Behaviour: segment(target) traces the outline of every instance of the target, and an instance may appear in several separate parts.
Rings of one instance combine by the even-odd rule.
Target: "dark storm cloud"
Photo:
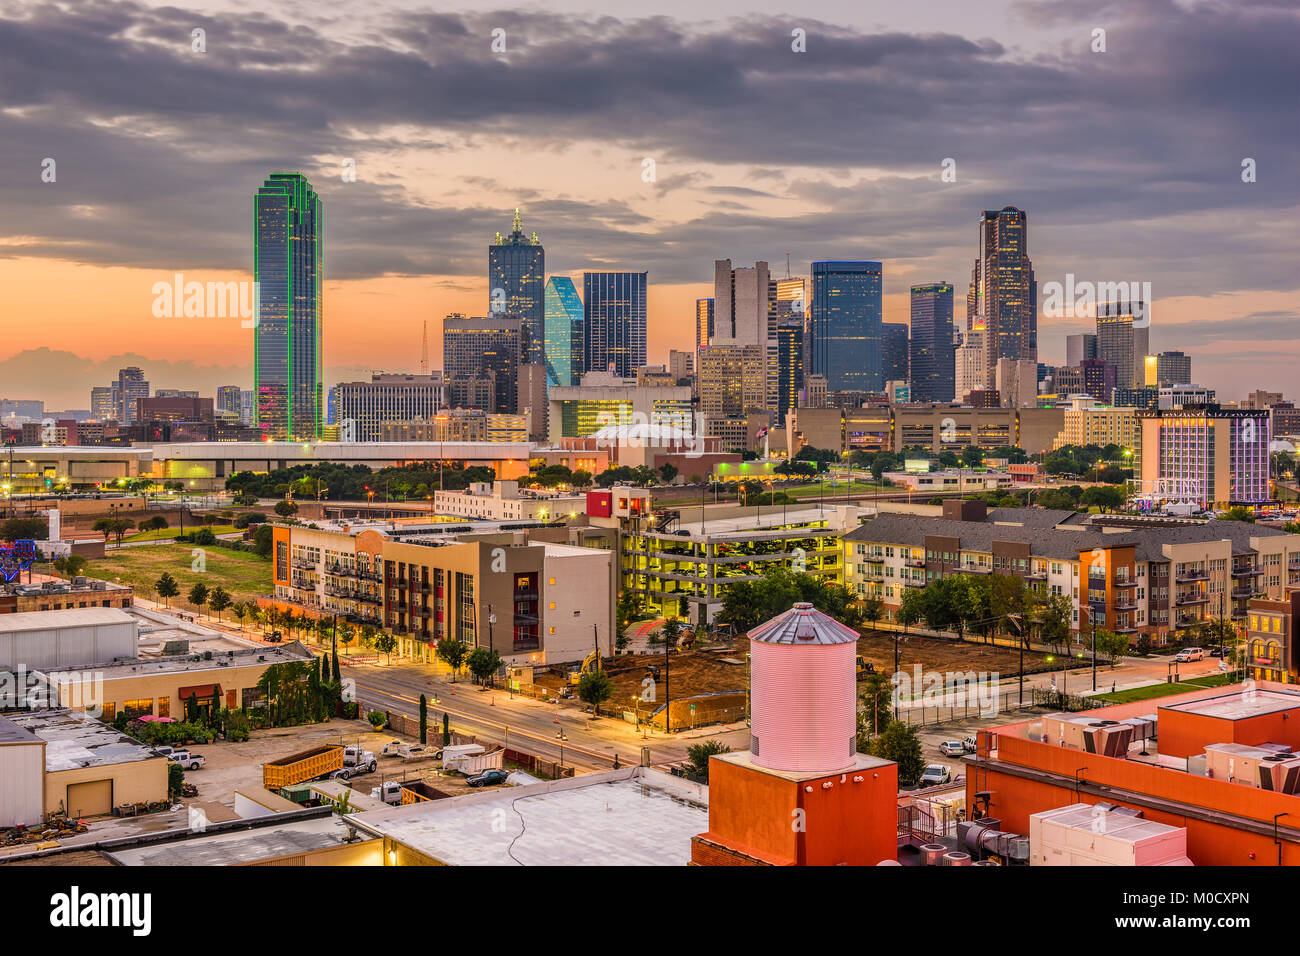
[[[773,15],[699,26],[657,17],[629,20],[515,12],[374,14],[362,41],[340,42],[332,33],[271,13],[198,14],[108,1],[20,8],[0,24],[0,106],[0,234],[35,237],[21,252],[158,268],[248,268],[252,190],[273,169],[300,169],[312,176],[327,201],[327,275],[340,279],[390,273],[480,274],[489,237],[507,226],[510,206],[527,201],[526,227],[542,234],[555,270],[577,269],[596,258],[650,271],[655,282],[706,280],[712,258],[885,258],[888,292],[902,291],[908,282],[943,277],[965,289],[979,210],[1013,203],[1027,209],[1040,285],[1070,272],[1089,279],[1146,278],[1160,296],[1295,286],[1297,149],[1294,51],[1300,43],[1300,16],[1284,4],[1181,4],[1152,0],[1119,5],[1028,4],[1022,16],[1054,28],[1077,26],[1077,40],[1033,55],[1005,48],[997,38],[859,32],[833,24]],[[335,158],[399,148],[383,138],[398,126],[423,132],[427,149],[490,148],[507,136],[525,164],[530,150],[593,142],[657,159],[658,183],[645,187],[630,160],[628,200],[529,197],[512,182],[500,182],[500,209],[460,207],[453,182],[432,209],[379,177],[342,185]],[[667,222],[630,205],[647,188],[674,200],[694,194],[708,211],[687,222]],[[58,160],[58,184],[41,184],[38,165],[47,155]],[[790,29],[795,20],[808,33],[807,54],[790,51]],[[1249,155],[1259,163],[1259,183],[1242,184],[1239,163]],[[1106,54],[1088,50],[1091,27],[1108,29]],[[507,56],[490,53],[491,30],[507,30]],[[957,182],[939,182],[940,161],[951,156],[957,163]],[[190,30],[207,30],[207,54],[190,52]]]

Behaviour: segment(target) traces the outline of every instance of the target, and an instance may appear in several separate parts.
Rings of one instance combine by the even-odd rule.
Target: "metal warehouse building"
[[[114,608],[85,608],[17,613],[0,616],[0,670],[15,670],[21,667],[29,671],[80,667],[110,663],[119,658],[135,659],[138,652],[138,625],[136,619],[123,610]]]

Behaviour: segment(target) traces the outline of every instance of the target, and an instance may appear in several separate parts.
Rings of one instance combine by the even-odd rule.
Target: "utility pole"
[[[665,639],[665,658],[664,679],[665,701],[665,726],[666,732],[671,733],[671,728],[670,693],[669,676],[670,658],[669,660],[670,648],[669,644]]]
[[[1097,653],[1096,640],[1096,617],[1095,612],[1090,607],[1090,616],[1092,627],[1092,690],[1095,692],[1097,688],[1097,661],[1096,657]]]

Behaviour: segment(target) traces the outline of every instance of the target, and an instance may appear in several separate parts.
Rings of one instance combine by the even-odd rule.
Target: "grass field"
[[[1098,695],[1092,699],[1109,704],[1127,703],[1201,690],[1207,687],[1224,686],[1230,682],[1228,675],[1210,675],[1205,677],[1194,678],[1174,683],[1159,683],[1117,692],[1112,694]]]
[[[199,549],[187,544],[172,543],[126,548],[109,548],[105,558],[92,560],[85,571],[87,575],[130,584],[143,589],[142,596],[157,600],[155,583],[164,571],[169,572],[180,586],[180,594],[170,602],[172,607],[191,608],[184,598],[193,584],[201,582],[212,588],[222,586],[235,601],[250,600],[271,592],[271,562],[249,552],[234,551],[215,546]],[[196,571],[194,550],[202,550],[206,571]]]
[[[157,540],[170,540],[182,533],[189,534],[201,527],[206,527],[217,535],[233,533],[241,530],[232,525],[194,525],[185,527],[184,533],[177,527],[140,532],[124,536],[123,542],[131,542]]]

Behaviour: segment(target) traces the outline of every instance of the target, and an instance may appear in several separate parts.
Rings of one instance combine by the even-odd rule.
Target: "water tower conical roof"
[[[858,632],[815,609],[810,602],[798,602],[789,610],[754,628],[747,633],[751,640],[775,644],[800,645],[829,645],[856,642],[860,637]]]

